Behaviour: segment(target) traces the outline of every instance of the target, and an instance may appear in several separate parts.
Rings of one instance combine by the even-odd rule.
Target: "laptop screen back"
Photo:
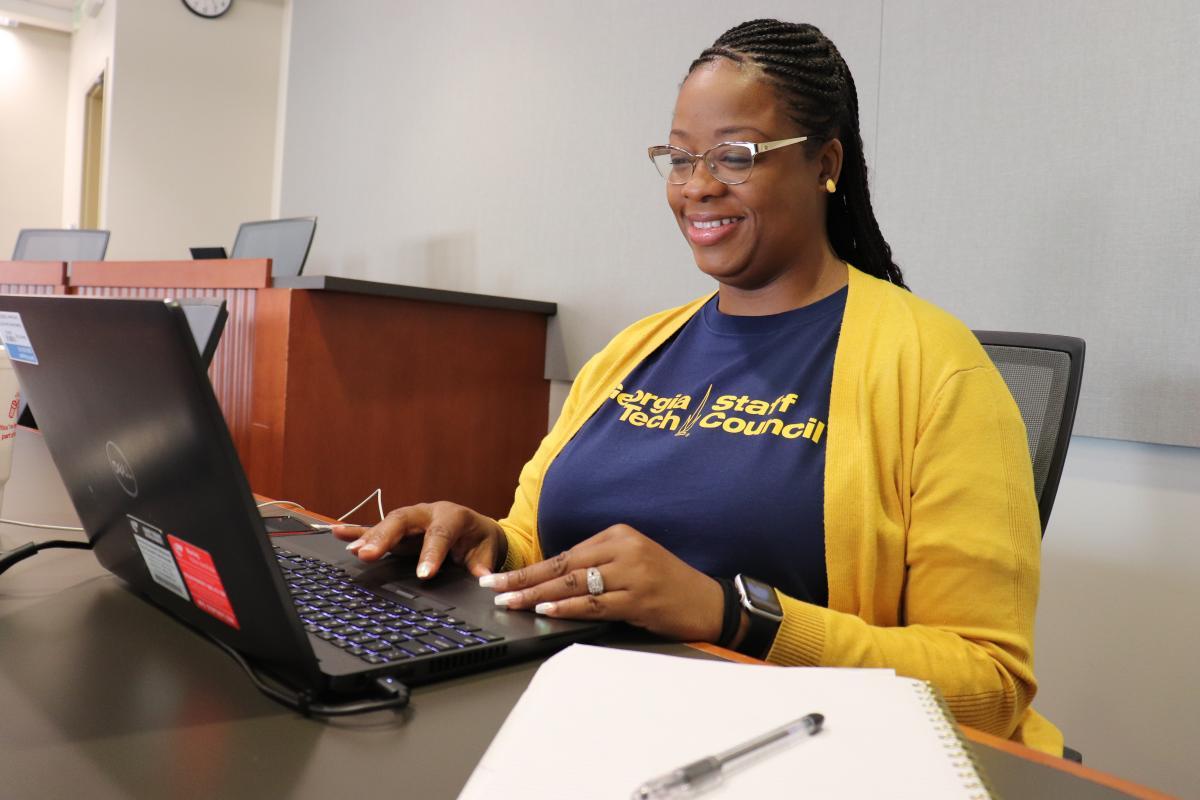
[[[0,295],[0,311],[16,312],[36,362],[14,360],[14,368],[38,415],[43,438],[101,564],[141,594],[180,619],[282,672],[316,671],[299,619],[282,599],[286,591],[224,419],[178,304],[170,301]]]
[[[220,298],[181,298],[179,302],[183,310],[202,362],[206,368],[210,366],[221,337],[228,315],[226,301]],[[19,407],[18,423],[25,427],[37,429],[38,425],[35,416],[30,408],[24,391],[22,391]]]

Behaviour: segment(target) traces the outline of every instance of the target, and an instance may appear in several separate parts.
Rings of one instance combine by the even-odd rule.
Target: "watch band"
[[[741,616],[741,605],[738,593],[731,580],[724,578],[716,578],[723,591],[724,603],[722,625],[718,640],[716,644],[721,647],[728,648],[732,643],[739,629]]]
[[[774,642],[782,619],[757,607],[742,586],[745,580],[755,580],[739,574],[735,580],[735,585],[740,596],[742,608],[747,611],[748,619],[747,632],[737,650],[745,655],[765,660]]]

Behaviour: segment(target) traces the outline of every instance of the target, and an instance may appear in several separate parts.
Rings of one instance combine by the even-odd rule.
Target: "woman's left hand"
[[[622,620],[663,636],[680,640],[715,642],[720,636],[724,607],[724,593],[718,581],[692,568],[665,548],[628,525],[618,524],[610,527],[554,557],[510,572],[485,576],[480,583],[499,592],[496,603],[511,609],[532,609],[549,617],[594,620]],[[598,569],[604,590],[597,594],[589,593],[588,568]]]

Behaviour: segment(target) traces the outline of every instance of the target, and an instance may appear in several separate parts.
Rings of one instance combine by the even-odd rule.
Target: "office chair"
[[[177,299],[185,315],[202,361],[206,368],[210,367],[226,323],[228,317],[227,302],[224,298],[214,297],[186,297]]]
[[[974,331],[977,337],[999,371],[1016,402],[1025,425],[1033,468],[1043,536],[1054,501],[1071,436],[1079,396],[1086,344],[1080,338],[1043,334],[985,331]]]
[[[34,229],[23,229],[19,232],[12,256],[12,260],[47,261],[100,261],[104,259],[109,239],[110,232],[106,230]]]
[[[292,277],[301,275],[315,232],[317,218],[313,216],[243,223],[239,228],[230,257],[234,259],[245,258],[272,258],[272,277]]]
[[[977,337],[1002,376],[1017,404],[1026,428],[1028,445],[1033,466],[1043,537],[1056,494],[1070,439],[1079,396],[1086,343],[1078,338],[1045,334],[975,331]],[[1063,758],[1082,764],[1082,753],[1064,744]]]

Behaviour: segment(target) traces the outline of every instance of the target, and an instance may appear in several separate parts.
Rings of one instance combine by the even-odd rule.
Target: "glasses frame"
[[[806,141],[814,137],[803,136],[794,138],[758,143],[743,141],[730,141],[720,142],[702,153],[696,154],[676,145],[661,145],[648,147],[647,153],[659,174],[663,174],[654,160],[663,150],[681,153],[687,156],[690,168],[687,177],[681,181],[672,181],[670,174],[663,176],[670,185],[685,185],[694,175],[697,161],[703,160],[710,174],[715,179],[727,185],[739,185],[749,180],[756,162],[757,155]],[[736,146],[746,149],[750,155],[751,163],[744,179],[733,181],[725,180],[718,176],[715,167],[707,158],[712,151],[725,146]]]

